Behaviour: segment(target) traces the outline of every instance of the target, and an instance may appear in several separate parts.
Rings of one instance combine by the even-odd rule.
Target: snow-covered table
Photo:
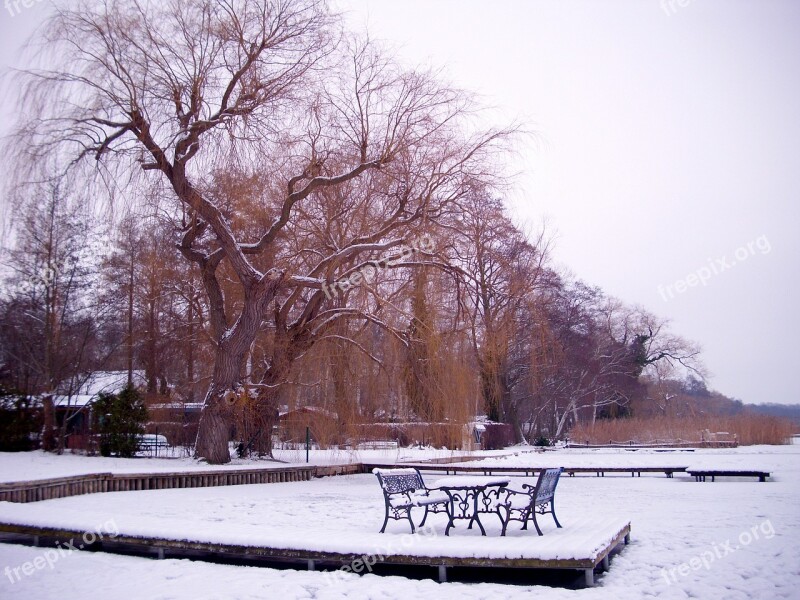
[[[455,526],[454,520],[469,520],[468,530],[472,528],[473,523],[477,523],[483,536],[487,535],[479,517],[480,513],[495,513],[495,505],[499,497],[499,491],[510,483],[510,477],[483,477],[479,476],[439,478],[434,484],[434,488],[445,492],[450,500],[447,511],[449,520],[445,533],[447,537],[451,528]]]

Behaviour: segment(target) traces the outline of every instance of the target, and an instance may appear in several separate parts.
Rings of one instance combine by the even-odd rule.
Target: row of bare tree
[[[18,164],[5,200],[16,205],[13,242],[5,263],[12,268],[1,307],[3,377],[29,393],[51,390],[83,371],[104,366],[144,369],[150,393],[167,393],[170,383],[184,399],[205,395],[195,454],[213,463],[228,463],[231,428],[245,409],[254,432],[271,432],[281,406],[306,404],[330,409],[342,424],[394,420],[467,422],[480,413],[513,424],[520,439],[542,432],[561,436],[571,421],[621,410],[643,389],[640,375],[658,365],[694,365],[697,349],[666,332],[655,317],[622,304],[549,268],[546,234],[526,235],[508,216],[501,202],[506,152],[518,133],[514,128],[488,129],[469,94],[445,85],[432,72],[404,68],[370,40],[346,32],[324,2],[309,0],[218,0],[166,5],[125,0],[112,3],[87,2],[56,13],[41,34],[41,51],[19,81],[21,114],[13,148]],[[271,435],[262,435],[260,449],[270,452]],[[433,244],[411,248],[412,241],[425,238]]]

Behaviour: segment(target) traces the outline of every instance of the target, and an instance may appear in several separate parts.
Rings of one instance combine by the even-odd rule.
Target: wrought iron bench
[[[436,513],[447,512],[450,500],[446,493],[427,488],[418,469],[413,468],[395,469],[376,469],[372,470],[376,476],[383,492],[385,503],[385,518],[380,533],[384,532],[390,518],[396,520],[408,519],[411,527],[411,532],[415,533],[415,527],[411,515],[411,510],[415,507],[425,507],[425,514],[419,526],[424,526],[429,512]]]
[[[159,450],[165,450],[170,447],[167,439],[164,435],[148,434],[140,434],[137,439],[138,445],[138,450],[141,452],[146,452],[152,454],[154,451],[157,456]]]
[[[542,470],[535,485],[522,484],[525,491],[517,491],[505,488],[500,490],[496,508],[502,524],[501,536],[505,536],[509,521],[519,521],[523,523],[522,530],[527,530],[528,521],[532,520],[539,535],[543,535],[536,518],[537,512],[542,515],[549,513],[552,515],[557,527],[562,527],[556,516],[554,506],[554,497],[557,484],[563,468]]]

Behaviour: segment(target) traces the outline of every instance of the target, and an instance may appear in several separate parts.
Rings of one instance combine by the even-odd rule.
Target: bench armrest
[[[532,492],[520,491],[508,488],[501,488],[496,491],[496,495],[498,502],[503,503],[508,502],[512,497],[523,496],[530,497]]]

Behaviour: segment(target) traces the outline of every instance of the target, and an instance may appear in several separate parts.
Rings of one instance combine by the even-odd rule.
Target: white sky
[[[800,332],[796,313],[800,249],[796,234],[800,220],[800,2],[789,0],[482,0],[335,0],[354,26],[391,43],[408,64],[440,66],[455,85],[475,90],[509,119],[520,119],[539,134],[540,142],[522,149],[518,190],[510,200],[518,217],[537,224],[545,218],[557,234],[555,259],[587,282],[671,320],[673,330],[702,344],[712,387],[746,402],[800,402],[795,349]],[[13,17],[0,6],[0,60],[5,67],[14,63],[16,50],[48,8],[38,3]],[[682,290],[675,282],[691,283],[692,274],[709,275],[705,284]],[[3,113],[10,116],[18,109],[5,103]]]

